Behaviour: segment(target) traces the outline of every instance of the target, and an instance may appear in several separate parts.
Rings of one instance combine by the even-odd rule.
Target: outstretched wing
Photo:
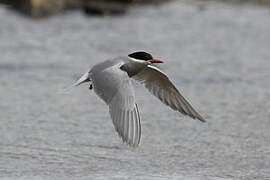
[[[97,94],[108,104],[109,108],[110,115],[114,125],[115,129],[124,142],[130,145],[135,147],[139,145],[141,134],[141,130],[140,117],[139,113],[138,108],[135,102],[135,95],[132,83],[127,73],[123,71],[118,66],[114,66],[101,72],[98,76],[94,77],[95,81],[94,84],[94,88]]]
[[[113,121],[114,126],[120,137],[122,138],[123,142],[135,147],[139,145],[141,134],[141,130],[140,117],[138,109],[137,104],[133,104],[133,106],[129,108],[123,108],[118,106],[118,102],[121,101],[121,95],[117,95],[110,105],[110,114]],[[126,103],[130,103],[122,101],[121,103],[125,104]]]
[[[169,106],[174,110],[178,111],[195,119],[197,119],[203,122],[205,122],[205,121],[194,109],[188,102],[180,93],[172,83],[167,76],[156,67],[149,65],[146,68],[136,75],[132,77],[134,78],[134,79],[145,85],[146,88],[154,95],[158,98],[165,104]]]

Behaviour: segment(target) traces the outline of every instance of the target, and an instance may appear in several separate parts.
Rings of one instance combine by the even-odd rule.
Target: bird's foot
[[[92,90],[93,89],[93,85],[91,84],[90,83],[89,90]]]

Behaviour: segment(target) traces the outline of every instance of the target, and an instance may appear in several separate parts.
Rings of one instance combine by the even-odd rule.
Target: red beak
[[[162,61],[157,59],[153,59],[149,62],[154,63],[165,63]]]

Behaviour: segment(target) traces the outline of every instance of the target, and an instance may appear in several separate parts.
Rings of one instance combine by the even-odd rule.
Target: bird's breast
[[[94,90],[97,95],[108,104],[111,100],[113,96],[116,92],[119,87],[120,89],[122,82],[123,84],[124,78],[123,73],[126,73],[122,71],[117,66],[113,66],[113,67],[108,68],[98,72],[92,73],[91,77],[93,84]],[[125,75],[126,77],[128,76],[126,75]]]

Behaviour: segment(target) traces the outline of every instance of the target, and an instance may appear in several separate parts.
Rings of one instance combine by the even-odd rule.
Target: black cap
[[[151,54],[141,51],[137,52],[135,52],[131,54],[128,55],[129,57],[141,60],[145,60],[146,61],[154,59],[153,58]]]

